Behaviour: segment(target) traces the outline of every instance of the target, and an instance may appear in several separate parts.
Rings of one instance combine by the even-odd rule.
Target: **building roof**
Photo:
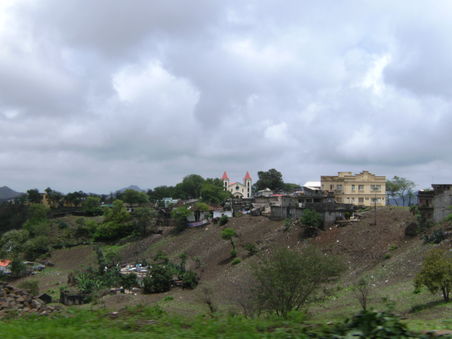
[[[229,180],[229,179],[228,175],[226,171],[224,171],[223,176],[220,178],[223,180]]]
[[[12,261],[7,259],[3,259],[5,260],[0,260],[0,265],[1,267],[5,267],[9,265]]]
[[[247,171],[245,175],[244,180],[250,179],[251,180],[252,179],[248,171]]]
[[[312,189],[316,188],[320,188],[321,186],[321,182],[319,181],[308,181],[302,186],[307,187]]]

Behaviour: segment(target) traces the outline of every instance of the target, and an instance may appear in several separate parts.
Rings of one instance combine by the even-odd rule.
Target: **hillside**
[[[6,200],[13,199],[22,195],[23,193],[16,192],[10,188],[6,186],[2,186],[4,187],[0,187],[0,201],[4,201]]]
[[[342,319],[359,310],[358,302],[352,295],[350,286],[361,277],[367,277],[373,284],[371,305],[377,308],[384,308],[383,297],[395,303],[395,311],[404,316],[414,328],[447,328],[452,326],[447,314],[452,311],[452,305],[439,303],[440,298],[427,293],[413,294],[413,278],[419,269],[425,254],[433,245],[424,245],[420,238],[405,238],[404,233],[405,225],[415,219],[406,208],[384,207],[376,211],[376,225],[374,225],[374,211],[365,212],[360,220],[343,227],[333,227],[324,231],[316,238],[302,240],[300,228],[294,227],[285,232],[283,221],[272,221],[264,217],[243,216],[231,219],[225,226],[211,225],[201,228],[189,229],[178,235],[172,235],[169,227],[161,234],[157,234],[136,242],[117,246],[123,263],[134,263],[143,259],[151,259],[161,250],[177,262],[178,255],[185,252],[189,255],[188,268],[198,271],[201,277],[200,285],[194,290],[173,289],[166,293],[147,295],[108,295],[101,298],[96,305],[117,311],[125,306],[161,302],[165,309],[185,315],[207,312],[206,295],[223,311],[240,310],[239,302],[245,298],[252,284],[249,268],[251,264],[257,261],[259,254],[281,246],[300,249],[311,244],[319,247],[327,254],[341,255],[349,266],[339,285],[329,299],[309,307],[313,318],[321,321]],[[50,259],[55,265],[31,279],[38,280],[41,290],[56,295],[59,287],[66,283],[68,273],[94,262],[95,256],[91,246],[80,246],[69,249],[55,250]],[[237,232],[238,257],[243,261],[233,266],[229,257],[230,243],[220,238],[220,232],[223,227],[233,227]],[[249,242],[255,243],[259,250],[258,255],[249,257],[243,245]]]

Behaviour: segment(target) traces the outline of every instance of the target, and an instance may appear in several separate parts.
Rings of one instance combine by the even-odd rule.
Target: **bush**
[[[34,296],[36,296],[39,294],[39,290],[38,281],[34,280],[30,280],[28,281],[24,281],[19,284],[18,287],[24,290],[25,290]]]
[[[306,209],[300,219],[301,223],[306,226],[313,227],[322,228],[323,226],[323,221],[321,215],[315,211],[310,209]]]
[[[26,259],[29,260],[34,260],[43,255],[48,253],[50,249],[49,245],[49,241],[47,237],[45,236],[39,236],[37,237],[29,240],[25,242],[24,247],[24,254]]]
[[[11,276],[14,278],[19,278],[25,276],[27,273],[25,264],[20,260],[18,258],[14,258],[10,265],[12,266],[10,268],[11,272]]]
[[[170,270],[167,265],[160,265],[156,264],[158,265],[153,265],[149,273],[143,280],[143,293],[159,293],[169,291],[171,287],[172,275]]]
[[[236,265],[240,263],[241,261],[241,259],[239,258],[234,258],[232,262],[231,263],[232,265]]]
[[[137,275],[135,273],[131,273],[129,274],[121,275],[121,284],[125,289],[129,289],[129,290],[134,287],[137,287],[138,285]]]
[[[322,285],[335,279],[344,269],[344,265],[337,257],[331,256],[326,256],[319,250],[311,247],[306,249],[301,253],[284,248],[276,251],[263,259],[261,263],[253,267],[253,274],[256,280],[255,287],[253,291],[259,311],[273,312],[280,316],[287,317],[288,313],[293,310],[298,310],[311,299]]]
[[[185,271],[181,276],[181,278],[183,285],[184,288],[188,288],[193,289],[197,286],[199,282],[199,278],[197,274],[193,271]]]
[[[219,226],[222,226],[228,223],[229,219],[230,218],[226,215],[222,215],[219,219]]]
[[[257,246],[253,243],[246,243],[244,246],[244,247],[248,252],[248,256],[252,256],[256,254],[258,251]]]
[[[452,257],[448,250],[442,249],[432,249],[427,255],[424,260],[421,271],[418,274],[415,279],[415,291],[418,292],[422,286],[426,286],[431,293],[434,294],[441,290],[444,299],[447,303],[449,300],[449,295],[452,288]]]
[[[179,233],[183,231],[187,228],[187,217],[192,213],[187,207],[183,206],[182,207],[174,208],[171,212],[171,216],[174,220],[176,228],[175,226],[174,232]]]
[[[424,243],[429,243],[438,244],[442,242],[442,241],[446,239],[446,235],[444,231],[440,229],[436,229],[438,230],[434,230],[431,235],[425,235],[424,238]]]

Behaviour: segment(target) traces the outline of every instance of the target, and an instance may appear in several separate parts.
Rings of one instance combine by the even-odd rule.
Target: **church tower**
[[[251,197],[251,193],[252,179],[248,171],[247,171],[243,180],[244,180],[244,182],[246,193],[244,194],[245,198],[249,198]]]
[[[228,189],[229,184],[229,180],[230,180],[226,171],[224,171],[224,173],[222,177],[221,178],[222,182],[223,180],[223,186],[225,191],[229,190]]]

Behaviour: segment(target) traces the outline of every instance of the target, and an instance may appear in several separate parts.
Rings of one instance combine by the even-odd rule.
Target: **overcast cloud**
[[[159,1],[137,0],[0,0],[0,186],[7,185],[16,190],[51,187],[64,192],[76,190],[104,193],[132,184],[147,188],[179,182],[185,174],[196,173],[208,177],[220,176],[225,169],[238,181],[248,169],[255,179],[258,171],[276,168],[282,172],[286,181],[299,183],[348,170],[356,172],[366,169],[379,175],[406,177],[415,181],[421,189],[432,183],[452,183],[452,4],[449,0],[347,1],[256,0],[252,1],[171,0]]]

